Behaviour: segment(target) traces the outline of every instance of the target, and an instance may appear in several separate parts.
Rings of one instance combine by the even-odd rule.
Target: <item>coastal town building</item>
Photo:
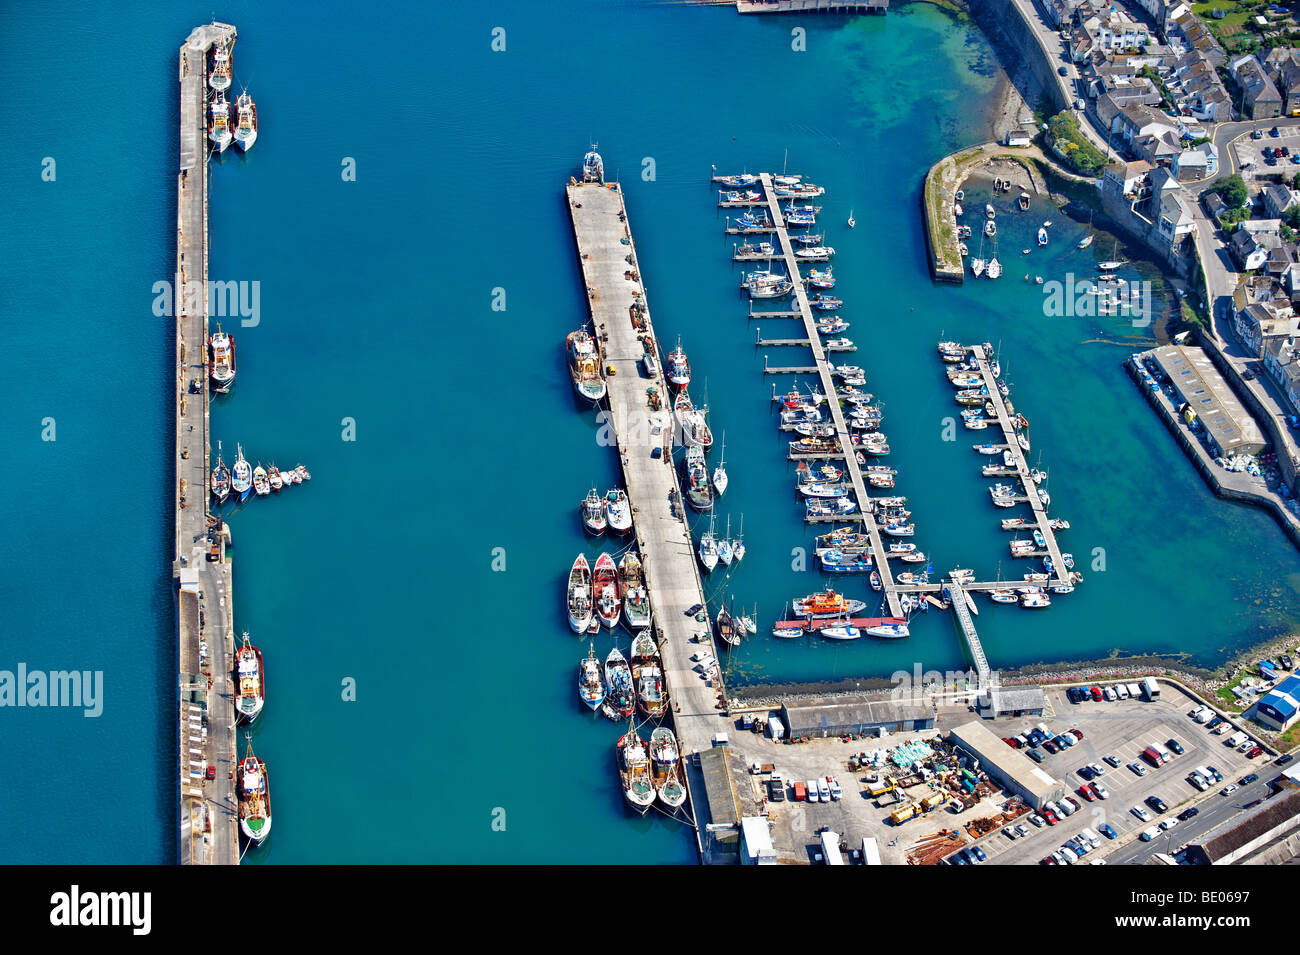
[[[1300,826],[1300,791],[1287,791],[1266,800],[1253,812],[1243,817],[1236,817],[1212,830],[1190,845],[1186,853],[1187,862],[1194,865],[1231,865],[1284,862],[1295,854],[1288,846],[1279,846]],[[1276,846],[1282,850],[1280,856],[1274,859],[1269,850]]]
[[[1196,147],[1180,151],[1173,159],[1171,169],[1175,177],[1181,182],[1196,181],[1216,176],[1219,168],[1219,155],[1217,146],[1211,141]]]
[[[1283,100],[1276,86],[1268,76],[1259,60],[1253,55],[1247,54],[1230,61],[1229,70],[1242,92],[1242,111],[1245,118],[1257,119],[1274,118],[1281,115]]]
[[[1262,295],[1256,290],[1257,300],[1234,312],[1233,328],[1243,347],[1256,359],[1263,359],[1270,342],[1289,339],[1300,333],[1300,321],[1288,300]],[[1262,276],[1263,283],[1272,286],[1272,278]]]
[[[1286,400],[1293,414],[1300,414],[1300,342],[1294,337],[1272,339],[1265,345],[1264,362],[1265,371],[1276,384]],[[1296,698],[1300,698],[1300,693],[1295,693]],[[1294,711],[1288,719],[1294,718]]]
[[[1283,114],[1294,115],[1300,110],[1300,49],[1279,46],[1269,50],[1262,64],[1266,74],[1278,90],[1283,99]]]
[[[1180,402],[1180,414],[1190,410],[1202,429],[1206,443],[1216,456],[1229,456],[1235,454],[1258,454],[1266,445],[1250,416],[1201,348],[1167,344],[1156,349],[1151,353],[1165,375],[1171,382]]]
[[[839,736],[849,734],[874,735],[930,729],[934,727],[935,716],[933,708],[922,705],[889,700],[863,700],[856,702],[816,705],[797,705],[783,704],[781,711],[782,722],[791,737],[816,737]]]
[[[1046,708],[1046,695],[1040,686],[1007,686],[995,685],[984,691],[977,700],[977,709],[981,716],[990,719],[1005,717],[1041,716]]]
[[[1264,188],[1261,194],[1264,210],[1269,217],[1276,218],[1281,218],[1285,212],[1297,203],[1297,197],[1295,191],[1289,187],[1279,183],[1275,183]]]
[[[980,723],[973,721],[951,729],[949,737],[954,746],[978,762],[979,769],[1009,792],[1020,797],[1035,810],[1040,809],[1048,802],[1062,797],[1066,791],[1064,785],[1035,764],[1019,750],[1011,748],[996,735]]]

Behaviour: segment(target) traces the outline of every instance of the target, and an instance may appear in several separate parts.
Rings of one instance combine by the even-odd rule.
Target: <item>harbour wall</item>
[[[1050,102],[1054,113],[1066,109],[1069,104],[1056,78],[1054,60],[1056,52],[1047,50],[1018,3],[1013,0],[968,0],[967,4],[971,14],[996,52],[1008,75],[1032,109],[1044,98]]]
[[[1221,478],[1221,470],[1206,450],[1181,423],[1176,410],[1162,393],[1153,393],[1143,385],[1141,378],[1129,359],[1123,362],[1126,370],[1148,402],[1155,410],[1215,494],[1221,498],[1262,508],[1274,518],[1295,546],[1300,549],[1300,524],[1274,496],[1255,493],[1224,484]]]

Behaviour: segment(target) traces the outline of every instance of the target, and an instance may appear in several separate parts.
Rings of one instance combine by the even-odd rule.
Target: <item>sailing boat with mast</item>
[[[736,647],[740,644],[741,635],[728,609],[724,606],[719,608],[716,620],[718,637],[723,644],[729,649]]]
[[[707,571],[711,572],[717,565],[719,558],[717,542],[714,533],[714,517],[711,512],[709,530],[701,536],[698,554],[701,562]]]
[[[852,208],[851,209],[846,223],[847,227],[851,229],[855,227],[856,223]]]
[[[732,547],[734,560],[739,561],[743,559],[745,552],[745,546],[743,540],[743,514],[742,512],[740,531],[737,538],[734,542]]]
[[[972,259],[970,263],[973,274],[978,278],[983,274],[985,267],[985,261],[983,257],[983,235],[981,232],[979,251],[978,257]]]
[[[1118,240],[1116,239],[1113,247],[1111,259],[1098,263],[1098,269],[1102,271],[1113,271],[1118,269],[1125,263],[1116,258],[1117,252]]]
[[[721,455],[721,459],[713,471],[712,480],[717,496],[724,494],[727,488],[729,479],[725,467],[725,430],[723,435]]]
[[[1092,215],[1090,210],[1088,225],[1088,233],[1078,242],[1077,246],[1080,250],[1088,248],[1092,244],[1094,237],[1091,231]]]
[[[985,272],[987,278],[994,279],[999,278],[1002,273],[1002,267],[997,258],[997,244],[994,240],[993,247],[993,253],[986,267]]]
[[[719,539],[717,543],[717,549],[719,560],[726,566],[730,567],[733,557],[733,544],[730,538],[729,523],[729,514],[727,520],[726,532],[723,538]]]

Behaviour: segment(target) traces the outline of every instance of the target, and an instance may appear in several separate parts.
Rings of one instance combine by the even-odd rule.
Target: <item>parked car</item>
[[[1057,863],[1055,859],[1051,856],[1046,856],[1039,860],[1039,865],[1056,865]]]
[[[1069,732],[1075,739],[1076,742],[1081,740],[1085,737],[1082,731],[1076,728],[1071,728]]]
[[[1215,782],[1222,782],[1224,777],[1220,771],[1215,766],[1209,765],[1204,768],[1209,770]]]
[[[1122,762],[1120,758],[1113,754],[1108,754],[1103,757],[1104,762],[1111,766],[1116,768],[1120,766]]]
[[[1199,809],[1195,807],[1191,807],[1178,815],[1177,819],[1181,821],[1186,821],[1198,815]]]
[[[1285,765],[1293,760],[1294,754],[1288,753],[1279,757],[1275,762],[1276,765]]]
[[[1166,746],[1176,754],[1181,755],[1186,751],[1176,739],[1171,738],[1166,742]]]
[[[1017,824],[1014,828],[1020,837],[1024,837],[1029,835],[1029,830],[1025,825],[1021,824]]]
[[[1056,825],[1059,820],[1056,814],[1045,808],[1042,812],[1042,817],[1049,827]]]
[[[1029,816],[1029,822],[1039,829],[1045,825],[1045,821],[1041,815],[1034,813]]]
[[[1102,689],[1098,686],[1094,686],[1090,688],[1091,697],[1095,701],[1103,701],[1103,694]]]
[[[1095,776],[1101,776],[1105,774],[1106,768],[1095,762],[1088,764],[1088,766],[1091,769]]]
[[[1223,788],[1220,792],[1220,795],[1227,796],[1234,792],[1239,788],[1237,784],[1233,783]]]
[[[1262,139],[1264,135],[1263,131],[1259,129],[1255,129],[1250,134],[1252,139],[1257,140]]]
[[[1150,821],[1151,815],[1147,810],[1140,806],[1135,806],[1130,809],[1130,812],[1140,820],[1144,822]]]
[[[1285,157],[1290,155],[1289,147],[1285,146],[1281,146],[1278,151],[1281,155]]]
[[[1090,767],[1085,765],[1078,770],[1078,775],[1085,780],[1090,780],[1096,775]]]
[[[1261,747],[1255,746],[1246,753],[1247,758],[1252,759],[1262,755],[1264,751]]]
[[[1145,776],[1148,771],[1147,767],[1141,763],[1136,761],[1132,761],[1127,764],[1127,766],[1130,770],[1140,777]]]
[[[1276,138],[1280,136],[1280,131],[1278,126],[1273,126],[1269,133],[1270,136]]]
[[[1042,753],[1037,747],[1026,751],[1026,756],[1038,763],[1042,763],[1045,758]]]
[[[1249,368],[1243,369],[1242,375],[1243,379],[1249,380],[1253,380],[1255,378],[1255,374],[1253,370]]]
[[[1161,821],[1159,825],[1160,829],[1164,831],[1168,831],[1175,827],[1179,824],[1179,820],[1175,818],[1168,818]]]
[[[1097,797],[1088,784],[1085,783],[1078,788],[1078,792],[1089,802],[1095,801]]]
[[[1059,76],[1064,77],[1068,76],[1069,74],[1068,68],[1064,66],[1060,66],[1057,70]]]
[[[1108,824],[1101,824],[1098,828],[1099,832],[1108,839],[1113,840],[1117,838],[1117,832]]]
[[[1143,801],[1158,813],[1165,813],[1168,808],[1167,804],[1161,799],[1154,795],[1150,795]]]
[[[973,846],[971,850],[974,854],[979,862],[986,862],[988,857],[982,848],[978,846]]]
[[[1208,789],[1210,784],[1209,780],[1205,779],[1199,771],[1193,771],[1187,778],[1192,785],[1200,791],[1204,791]]]
[[[1091,785],[1092,790],[1096,794],[1098,798],[1104,800],[1109,798],[1110,794],[1107,788],[1101,783],[1095,780]]]
[[[1160,831],[1158,828],[1153,826],[1143,831],[1140,837],[1142,841],[1150,842],[1159,836]]]
[[[1242,777],[1239,781],[1241,786],[1246,786],[1258,781],[1259,777],[1255,772]]]

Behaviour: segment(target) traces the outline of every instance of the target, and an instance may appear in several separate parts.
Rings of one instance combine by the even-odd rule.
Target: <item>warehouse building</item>
[[[1255,718],[1263,724],[1279,732],[1286,730],[1300,714],[1300,676],[1293,675],[1282,681],[1260,699],[1256,705]]]
[[[1209,832],[1206,837],[1189,846],[1186,857],[1191,864],[1211,865],[1251,864],[1257,860],[1266,864],[1284,860],[1277,857],[1294,855],[1289,844],[1294,839],[1293,835],[1300,826],[1300,791],[1288,791],[1269,798],[1256,810],[1239,821],[1233,820]]]
[[[984,718],[1035,716],[1042,716],[1046,703],[1045,693],[1040,686],[993,686],[980,695],[978,703],[980,713]]]
[[[866,735],[878,735],[932,729],[935,724],[935,714],[933,708],[918,704],[897,702],[889,700],[864,700],[833,704],[798,706],[782,705],[781,718],[791,738],[840,736],[849,734]]]
[[[1021,752],[1009,746],[979,722],[973,721],[950,730],[949,739],[955,747],[979,762],[979,767],[1008,792],[1020,797],[1035,810],[1041,809],[1046,803],[1064,797],[1065,791],[1063,784],[1038,767]]]
[[[1237,454],[1258,454],[1266,446],[1262,434],[1254,421],[1201,348],[1192,346],[1166,345],[1149,352],[1172,383],[1185,419],[1187,409],[1195,413],[1195,419],[1203,430],[1207,443],[1215,455],[1222,456]]]

